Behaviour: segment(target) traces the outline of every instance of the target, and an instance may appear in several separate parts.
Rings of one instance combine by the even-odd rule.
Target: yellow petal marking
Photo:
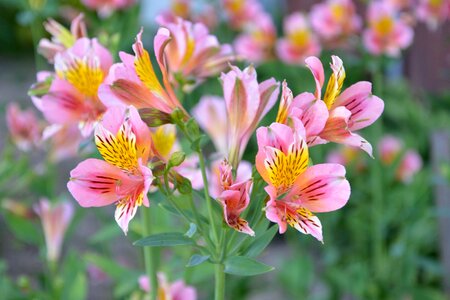
[[[149,54],[146,49],[140,48],[136,55],[134,63],[137,76],[138,76],[141,81],[151,92],[155,92],[162,96],[163,89],[154,71],[150,58]]]
[[[62,68],[57,66],[57,72],[58,76],[66,80],[72,84],[79,92],[86,96],[95,97],[97,94],[99,86],[102,82],[104,77],[103,71],[102,71],[98,62],[94,60],[90,61],[86,59],[74,58],[67,64],[64,64]]]
[[[343,84],[344,81],[346,76],[344,67],[341,65],[338,70],[333,70],[333,73],[332,73],[328,82],[323,101],[324,101],[327,106],[329,110],[341,92]]]
[[[159,155],[165,159],[169,159],[169,156],[172,150],[176,140],[176,131],[174,125],[164,125],[157,128],[155,132],[152,132],[152,140],[155,148]]]

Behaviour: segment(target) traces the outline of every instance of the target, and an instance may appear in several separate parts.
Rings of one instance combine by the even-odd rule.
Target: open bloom
[[[319,43],[317,38],[311,30],[307,18],[301,13],[293,13],[285,18],[284,23],[284,29],[285,37],[281,39],[277,42],[277,53],[279,58],[284,62],[291,64],[302,64],[305,58],[311,55],[319,55],[321,50]]]
[[[428,26],[428,27],[432,29],[437,29],[438,25],[444,22],[450,17],[450,0],[419,0],[416,9],[416,15],[419,20],[425,22]]]
[[[421,170],[423,164],[421,156],[415,151],[413,150],[408,150],[405,154],[400,164],[396,173],[396,175],[397,179],[405,183],[410,183],[412,180],[414,175]]]
[[[53,63],[55,58],[56,54],[63,52],[74,45],[77,40],[84,37],[87,37],[86,26],[84,22],[84,17],[82,13],[72,20],[71,24],[70,31],[64,27],[64,26],[52,19],[50,19],[44,23],[45,30],[52,35],[51,41],[45,38],[40,40],[37,51],[47,59],[51,63]]]
[[[10,103],[7,108],[6,115],[6,120],[10,135],[13,141],[20,150],[24,151],[28,151],[35,147],[39,145],[41,139],[42,129],[36,116],[33,111],[29,109],[25,110],[21,110],[19,106],[15,103]]]
[[[226,102],[228,137],[228,159],[233,169],[237,167],[250,138],[260,121],[273,106],[277,100],[279,83],[272,78],[258,84],[256,70],[251,66],[243,70],[243,71],[233,65],[231,71],[227,73],[222,73],[221,79],[223,88],[225,102]]]
[[[220,184],[222,191],[217,199],[222,204],[224,215],[224,219],[228,226],[240,232],[245,233],[251,236],[254,236],[254,232],[249,226],[247,221],[240,217],[241,213],[246,209],[250,201],[250,191],[252,183],[249,179],[239,182],[234,182],[233,178],[231,165],[225,160],[221,162],[219,167],[220,177]]]
[[[382,163],[388,165],[392,164],[401,152],[403,148],[403,144],[401,140],[395,137],[390,135],[386,135],[379,141],[378,148],[380,156],[380,159]]]
[[[158,20],[161,26],[169,29],[171,39],[165,48],[164,51],[171,82],[175,84],[179,83],[186,88],[192,88],[192,83],[189,82],[199,83],[208,77],[215,76],[228,67],[228,62],[234,60],[234,57],[231,46],[227,44],[221,45],[215,36],[211,35],[207,27],[201,23],[192,23],[177,17],[172,21],[168,21],[159,16]]]
[[[350,184],[345,178],[345,168],[337,164],[320,164],[308,167],[309,153],[304,137],[304,132],[300,125],[296,131],[284,124],[274,123],[269,127],[260,127],[257,131],[258,152],[256,158],[256,167],[260,175],[269,184],[265,189],[271,198],[266,205],[266,217],[279,225],[279,233],[285,233],[288,224],[304,234],[310,234],[320,241],[323,241],[321,222],[312,212],[327,212],[339,209],[347,203],[350,195]]]
[[[332,73],[328,81],[325,93],[322,98],[321,90],[325,82],[323,65],[319,59],[315,57],[310,57],[305,60],[313,75],[316,82],[315,101],[309,101],[310,96],[304,97],[301,100],[305,102],[323,101],[328,109],[329,113],[326,123],[323,129],[316,137],[307,136],[310,145],[324,143],[328,141],[344,144],[349,146],[358,147],[372,155],[372,148],[369,142],[354,132],[370,125],[378,119],[383,111],[384,107],[384,103],[379,97],[372,95],[372,85],[370,82],[362,81],[356,83],[341,92],[345,76],[345,71],[342,60],[338,56],[333,56],[331,65]],[[313,119],[315,114],[320,114],[322,110],[312,111],[306,109],[303,114],[309,113],[313,114],[308,118]]]
[[[276,40],[276,29],[271,16],[267,13],[262,11],[255,16],[252,23],[247,24],[243,33],[237,36],[234,42],[234,47],[238,56],[252,63],[260,63],[273,57],[273,50]]]
[[[110,16],[114,11],[124,9],[132,5],[137,1],[135,0],[82,0],[82,2],[85,6],[98,12],[99,16],[104,17],[104,18]]]
[[[55,60],[55,66],[56,74],[47,92],[41,98],[35,97],[33,100],[37,108],[42,111],[47,121],[52,124],[69,125],[78,125],[83,136],[89,136],[99,119],[106,109],[97,96],[98,89],[112,64],[112,57],[108,50],[101,45],[96,39],[81,38],[75,42],[73,46],[65,51],[56,55]]]
[[[181,280],[178,280],[172,283],[168,283],[166,276],[162,273],[158,273],[158,293],[157,300],[197,300],[197,293],[195,288],[191,286],[185,284],[185,282]],[[143,275],[139,277],[139,285],[142,290],[146,292],[150,292],[151,288],[148,276]]]
[[[65,232],[71,221],[73,214],[73,206],[68,202],[62,202],[52,207],[47,199],[41,199],[38,204],[33,207],[41,220],[44,231],[47,251],[47,260],[55,262],[59,259],[63,242]]]
[[[163,84],[159,81],[153,68],[149,53],[143,48],[142,37],[142,29],[138,34],[135,42],[133,46],[134,56],[123,52],[118,53],[123,63],[114,64],[111,68],[104,84],[100,86],[99,93],[99,97],[107,107],[119,105],[123,106],[132,105],[138,109],[143,108],[154,108],[166,113],[170,113],[177,107],[183,109],[177,98],[173,89],[169,81],[168,67],[164,58],[164,50],[167,44],[170,40],[170,33],[168,29],[160,27],[154,39],[154,50],[157,61],[162,74]]]
[[[94,159],[88,159],[80,163],[70,174],[71,178],[67,185],[70,192],[82,207],[93,207],[104,206],[116,203],[115,219],[126,235],[128,228],[128,223],[134,216],[138,207],[142,205],[149,206],[147,195],[148,190],[153,178],[151,170],[147,166],[148,158],[153,154],[152,143],[149,129],[140,118],[136,109],[131,106],[127,109],[117,107],[109,109],[96,129],[95,140],[97,147],[104,160]]]
[[[360,30],[362,23],[361,18],[356,14],[356,10],[352,0],[330,0],[313,6],[310,14],[311,24],[314,29],[325,42],[336,44],[334,43],[340,44],[348,39],[348,37],[356,33]]]
[[[263,8],[258,0],[221,0],[222,4],[227,17],[230,22],[230,26],[235,29],[243,29],[251,23],[255,21],[259,15],[263,12]]]
[[[398,56],[401,50],[407,48],[412,43],[414,31],[400,18],[395,10],[389,5],[381,1],[375,1],[370,3],[368,10],[368,23],[369,27],[363,32],[363,41],[366,48],[371,54],[378,55],[385,54],[391,56]]]

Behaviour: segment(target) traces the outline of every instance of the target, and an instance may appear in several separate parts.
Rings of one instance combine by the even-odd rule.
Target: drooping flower
[[[214,160],[211,165],[209,174],[208,172],[209,189],[210,195],[214,198],[218,198],[224,190],[224,188],[221,182],[223,181],[222,179],[223,175],[221,172],[222,168],[223,160]],[[250,180],[252,176],[252,164],[247,161],[240,161],[236,174],[235,180],[233,181],[240,182],[244,182]]]
[[[271,16],[265,12],[261,12],[255,16],[252,23],[247,24],[243,33],[237,36],[234,42],[234,47],[238,56],[252,63],[261,63],[272,58],[273,58],[273,52],[276,41],[276,29]]]
[[[99,16],[103,18],[109,17],[111,14],[117,10],[121,10],[129,7],[135,4],[136,0],[82,0],[81,2],[87,7],[93,10],[96,10]]]
[[[41,199],[35,206],[34,208],[41,220],[44,231],[44,234],[46,243],[47,257],[48,261],[57,262],[59,259],[66,230],[70,223],[73,215],[73,206],[68,202],[63,202],[51,207],[50,202],[46,199]]]
[[[42,97],[34,97],[33,101],[38,109],[42,111],[46,119],[50,124],[71,125],[78,125],[83,136],[90,135],[99,119],[106,109],[98,98],[97,93],[99,86],[103,81],[112,63],[112,57],[108,50],[101,45],[96,39],[81,38],[77,40],[73,46],[62,53],[58,53],[55,57],[55,65],[56,75],[51,82],[48,92],[44,93]]]
[[[297,12],[286,17],[284,21],[284,29],[285,37],[281,39],[277,42],[277,56],[284,62],[290,64],[302,64],[305,58],[312,55],[320,55],[321,48],[317,38],[310,28],[309,22],[305,16],[301,13]]]
[[[329,141],[343,144],[354,147],[358,147],[372,155],[372,148],[369,142],[354,132],[370,125],[378,119],[383,111],[384,107],[384,102],[379,98],[372,94],[372,85],[370,82],[362,81],[356,83],[341,92],[345,76],[345,71],[342,60],[336,56],[332,56],[332,62],[330,65],[332,73],[328,81],[325,93],[322,98],[321,90],[325,80],[323,66],[320,60],[315,57],[310,57],[305,60],[313,75],[316,82],[315,101],[323,101],[329,111],[329,115],[324,128],[317,136],[313,137],[307,135],[308,143],[312,145],[323,143]]]
[[[393,7],[381,1],[372,1],[368,8],[368,27],[363,34],[363,39],[364,45],[369,53],[376,55],[385,54],[389,56],[398,56],[401,50],[407,48],[412,42],[414,33],[411,27],[399,17],[397,11],[394,10]]]
[[[44,38],[39,41],[38,50],[37,48],[38,53],[44,56],[50,63],[54,63],[54,59],[57,54],[63,52],[68,49],[72,47],[78,39],[82,38],[87,36],[86,26],[84,22],[84,15],[80,13],[77,17],[72,20],[71,24],[70,31],[64,27],[64,26],[52,19],[50,19],[43,24],[47,32],[51,34],[51,40]]]
[[[18,148],[23,151],[28,151],[35,147],[37,147],[41,141],[42,127],[33,111],[29,109],[21,110],[17,103],[10,103],[7,107],[6,116],[6,120],[10,135],[13,141]]]
[[[196,84],[208,77],[215,76],[228,67],[228,63],[234,60],[234,56],[231,46],[227,44],[221,45],[215,36],[210,34],[208,28],[201,23],[192,23],[177,17],[174,21],[169,21],[160,16],[157,19],[160,25],[166,28],[170,31],[170,41],[165,48],[164,52],[171,82],[175,85],[181,84],[185,89],[190,89]]]
[[[166,113],[171,113],[173,109],[178,108],[184,110],[179,102],[169,81],[168,67],[164,58],[164,50],[170,40],[170,33],[168,29],[160,27],[154,39],[154,50],[157,61],[162,74],[163,84],[159,81],[152,65],[149,53],[143,48],[142,37],[143,29],[138,33],[133,48],[135,56],[122,52],[118,53],[123,63],[114,64],[111,68],[104,84],[100,85],[99,96],[103,103],[108,107],[119,105],[123,106],[132,105],[138,109],[143,108],[154,108]]]
[[[226,102],[228,137],[228,160],[232,167],[236,169],[252,134],[260,121],[273,106],[277,99],[279,91],[279,83],[272,78],[258,84],[256,70],[251,66],[243,70],[243,71],[233,65],[228,73],[222,73],[221,79],[223,88],[225,102]]]
[[[416,15],[419,20],[426,23],[430,29],[436,30],[439,25],[447,20],[450,16],[450,0],[419,0],[416,9]]]
[[[157,300],[197,300],[197,293],[195,288],[191,286],[185,284],[185,282],[181,280],[178,280],[172,283],[168,283],[166,276],[162,273],[158,273],[158,287]],[[146,292],[150,292],[151,288],[148,276],[143,275],[139,277],[139,285],[142,290]]]
[[[257,16],[260,16],[263,11],[262,7],[258,0],[222,0],[222,5],[231,27],[239,30],[244,29],[250,24],[257,20]]]
[[[350,186],[345,177],[345,168],[337,164],[320,164],[308,167],[309,154],[304,135],[304,131],[299,125],[295,131],[286,125],[277,123],[273,123],[270,127],[260,127],[257,131],[258,152],[256,158],[256,167],[260,175],[269,184],[265,189],[271,198],[266,205],[266,217],[273,222],[279,223],[279,233],[285,233],[288,224],[304,234],[310,234],[320,241],[323,241],[321,223],[312,212],[327,212],[339,209],[347,203],[350,195]]]
[[[356,10],[352,0],[327,0],[329,1],[314,5],[311,10],[310,17],[312,26],[322,39],[326,42],[328,46],[339,46],[346,42],[351,35],[355,34],[360,30],[362,23],[361,18],[356,14]]]
[[[249,226],[247,221],[240,217],[241,213],[246,209],[250,201],[250,192],[252,181],[249,179],[240,182],[236,182],[233,180],[232,169],[231,165],[225,160],[223,160],[219,167],[221,193],[217,198],[223,207],[224,219],[228,226],[238,231],[254,237],[254,231]]]
[[[88,159],[80,163],[70,174],[71,178],[67,185],[73,197],[84,207],[95,207],[116,204],[115,219],[126,235],[128,229],[128,223],[134,216],[139,205],[149,206],[147,195],[148,190],[153,179],[152,171],[146,166],[150,157],[154,155],[149,127],[141,120],[137,111],[133,106],[126,109],[119,107],[109,108],[95,132],[95,143],[104,160],[96,159]]]

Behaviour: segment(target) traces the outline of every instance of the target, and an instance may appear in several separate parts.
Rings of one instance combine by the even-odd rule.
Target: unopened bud
[[[168,114],[157,109],[153,108],[141,108],[143,109],[139,109],[139,113],[142,120],[150,127],[157,127],[166,124],[172,123],[171,116]]]

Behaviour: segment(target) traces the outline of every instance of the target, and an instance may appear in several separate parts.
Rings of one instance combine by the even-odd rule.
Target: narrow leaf
[[[192,238],[196,232],[197,230],[197,225],[193,223],[190,223],[190,225],[189,230],[185,233],[185,237],[186,236],[190,238]]]
[[[238,256],[234,256],[229,258],[225,262],[225,268],[224,272],[230,274],[234,275],[247,276],[252,276],[261,274],[266,273],[275,269],[271,266],[264,264],[253,259],[248,257]]]
[[[210,256],[209,255],[205,256],[199,255],[200,254],[196,254],[192,255],[186,267],[191,267],[199,265],[204,262],[208,260]]]
[[[246,251],[244,252],[244,256],[251,257],[255,257],[259,256],[272,240],[276,233],[278,228],[279,227],[275,225],[271,227],[261,235],[256,238],[250,245]]]
[[[140,246],[160,247],[169,246],[190,245],[194,244],[193,240],[187,237],[182,233],[172,232],[174,233],[164,233],[152,235],[134,242],[133,245]]]

